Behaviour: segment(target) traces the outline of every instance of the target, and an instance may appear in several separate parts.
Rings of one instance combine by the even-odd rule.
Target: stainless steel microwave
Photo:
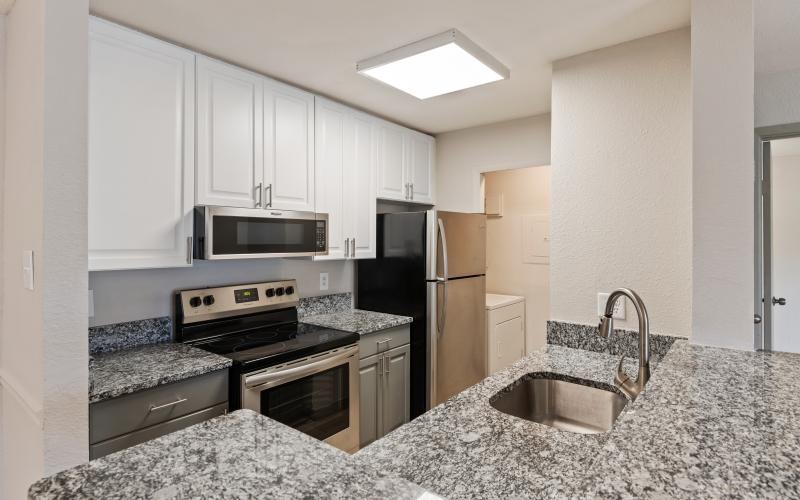
[[[198,206],[194,212],[194,229],[195,235],[194,258],[208,260],[229,259],[296,257],[328,255],[328,215],[321,213],[224,207]]]

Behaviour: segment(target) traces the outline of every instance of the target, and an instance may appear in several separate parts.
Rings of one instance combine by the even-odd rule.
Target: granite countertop
[[[489,406],[489,398],[522,375],[538,371],[565,374],[601,383],[610,383],[618,357],[550,345],[469,389],[355,454],[356,459],[396,474],[450,498],[497,498],[520,497],[572,498],[703,498],[736,497],[778,498],[800,496],[800,393],[794,389],[800,376],[800,355],[755,353],[690,345],[686,340],[677,340],[655,370],[645,392],[621,414],[609,433],[594,435],[571,434],[506,415]]]
[[[344,311],[306,316],[301,319],[301,322],[360,334],[364,335],[391,328],[411,323],[414,318],[410,317],[356,309],[351,309]]]
[[[94,403],[119,396],[227,368],[231,366],[231,360],[227,358],[179,343],[161,343],[94,355],[90,364],[89,377],[89,402]]]
[[[291,428],[249,410],[240,410],[235,412],[204,422],[43,479],[32,485],[29,491],[30,498],[105,498],[109,499],[150,498],[166,499],[181,498],[439,498],[420,487],[354,460],[347,454]]]

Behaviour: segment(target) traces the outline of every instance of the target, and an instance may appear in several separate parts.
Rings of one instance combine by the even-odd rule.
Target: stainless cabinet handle
[[[377,375],[382,376],[384,372],[384,357],[380,357],[378,360]]]
[[[187,256],[186,256],[188,265],[193,263],[193,238],[194,237],[191,236],[187,237]]]
[[[344,254],[345,258],[348,258],[349,256],[350,249],[349,244],[350,240],[349,238],[345,238],[345,245]]]
[[[413,202],[414,196],[414,183],[411,183],[410,186],[410,198]]]
[[[258,182],[260,183],[256,186],[257,196],[257,201],[255,205],[256,208],[262,208],[263,202],[263,182]]]
[[[268,203],[267,201],[266,208],[268,208],[272,207],[273,203],[273,192],[272,185],[270,182],[265,189],[265,191],[268,190],[269,194]]]
[[[384,356],[383,358],[384,362],[384,367],[386,375],[387,374],[390,372],[390,367],[391,361],[388,357]]]
[[[404,186],[405,191],[404,193],[404,197],[407,201],[409,198],[409,183],[405,183],[405,188]]]
[[[354,258],[355,258],[356,248],[356,242],[355,238],[351,238],[351,257]]]
[[[189,400],[186,398],[181,398],[177,400],[172,402],[160,405],[155,405],[151,404],[149,408],[149,412],[157,411],[171,407],[187,401]]]

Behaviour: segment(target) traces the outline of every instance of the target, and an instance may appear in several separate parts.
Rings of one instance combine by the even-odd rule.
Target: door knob
[[[762,318],[761,315],[757,314],[755,314],[754,317],[754,322],[755,324],[759,324],[762,322]]]
[[[772,304],[775,305],[782,305],[780,306],[786,305],[787,302],[785,298],[782,297],[778,298],[773,297],[772,300]]]

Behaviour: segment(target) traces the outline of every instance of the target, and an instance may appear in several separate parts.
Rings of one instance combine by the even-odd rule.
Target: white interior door
[[[800,352],[800,138],[773,140],[771,144],[772,153],[770,173],[771,179],[771,287],[773,297],[765,297],[765,307],[772,307],[772,351]]]

